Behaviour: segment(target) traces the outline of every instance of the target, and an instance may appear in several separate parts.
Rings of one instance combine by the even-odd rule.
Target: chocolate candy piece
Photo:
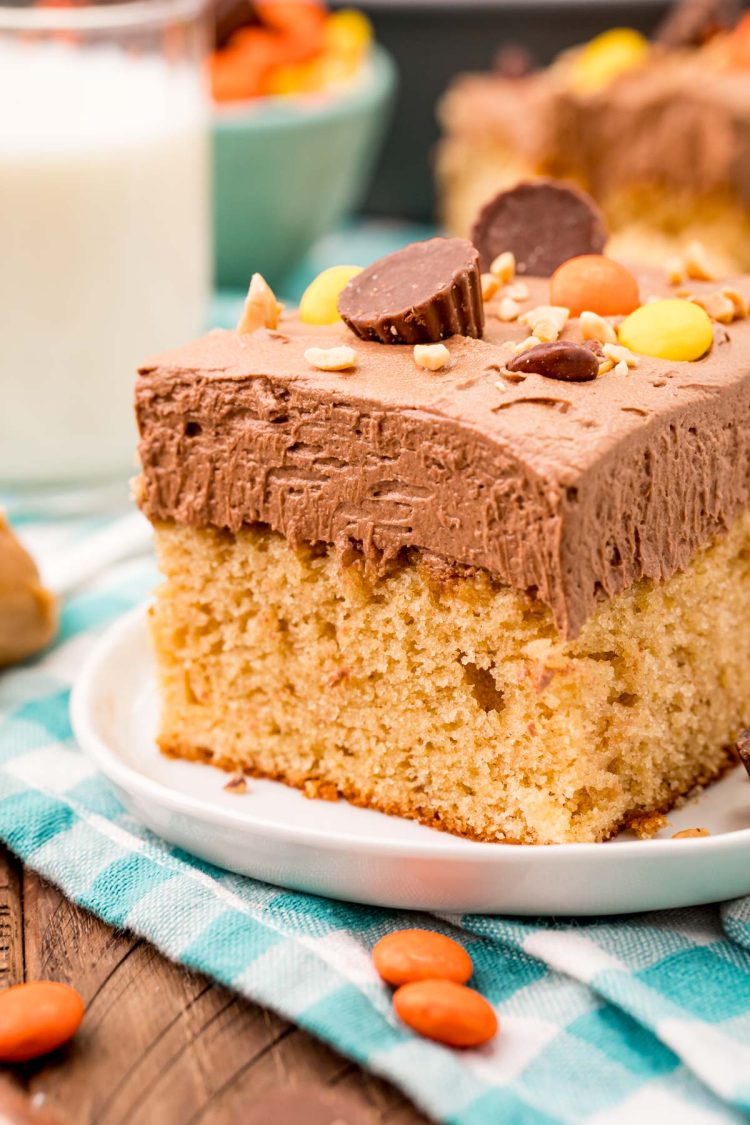
[[[359,338],[387,343],[431,343],[456,334],[480,338],[483,332],[484,316],[478,253],[468,241],[456,238],[435,238],[427,241],[411,244],[373,263],[350,281],[339,296],[338,311],[348,326]]]
[[[520,183],[513,188],[501,192],[485,204],[474,223],[471,239],[479,251],[482,270],[486,271],[497,256],[504,251],[514,252],[517,273],[549,277],[565,260],[580,255],[601,253],[608,238],[602,215],[590,197],[570,186],[554,180],[540,180]]]
[[[736,739],[735,748],[740,759],[744,765],[750,776],[750,729],[742,729]]]
[[[598,375],[599,361],[595,353],[585,345],[567,341],[554,341],[533,346],[515,357],[505,365],[508,371],[534,373],[550,378],[568,382],[581,382],[594,380]]]

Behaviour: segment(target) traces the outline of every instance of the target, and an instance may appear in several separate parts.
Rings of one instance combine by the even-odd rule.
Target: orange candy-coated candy
[[[74,1035],[80,1024],[84,1013],[83,1001],[74,989],[62,983],[50,981],[32,981],[9,988],[0,994],[0,1061],[12,1063],[23,1062],[51,1052],[64,1044]]]
[[[304,62],[319,52],[324,47],[326,12],[321,5],[310,0],[254,0],[254,10],[266,28],[274,30],[278,46],[277,60],[279,64],[291,64]]]
[[[381,977],[390,984],[397,986],[410,982],[426,980],[445,980],[463,984],[471,977],[473,970],[471,958],[461,945],[444,935],[427,930],[407,929],[392,933],[383,938],[374,946],[372,954],[375,967]]]
[[[550,285],[552,304],[570,309],[571,316],[578,316],[584,311],[590,311],[603,316],[627,315],[640,305],[637,279],[623,265],[602,255],[582,255],[566,260],[553,274]]]
[[[399,988],[394,995],[394,1007],[401,1020],[420,1035],[453,1047],[476,1047],[490,1040],[498,1031],[498,1021],[494,1010],[487,1000],[474,990],[449,980],[422,980],[406,984]]]
[[[264,82],[268,73],[279,62],[275,35],[260,28],[240,28],[226,47],[212,55],[210,60],[212,92],[214,99],[220,102],[245,100],[262,94]]]
[[[276,68],[301,63],[317,54],[324,46],[326,13],[321,5],[310,0],[257,0],[253,8],[264,25],[241,27],[235,32],[226,46],[212,54],[210,62],[212,93],[217,102],[241,101],[273,91],[269,87],[270,77]]]
[[[327,17],[327,9],[317,0],[254,0],[254,10],[264,25],[299,39],[312,38],[322,34],[322,29]]]
[[[729,60],[732,65],[742,68],[750,68],[750,13],[746,13],[742,18],[728,37],[727,42]]]

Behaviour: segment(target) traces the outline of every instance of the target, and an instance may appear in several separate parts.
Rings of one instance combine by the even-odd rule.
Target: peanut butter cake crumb
[[[642,839],[649,839],[653,838],[661,831],[667,827],[668,822],[665,815],[657,812],[653,813],[639,814],[632,817],[627,823],[627,825],[635,835]]]
[[[235,794],[245,794],[247,791],[247,783],[243,773],[233,775],[223,786],[225,791]]]
[[[158,594],[152,624],[163,704],[160,745],[169,753],[284,781],[318,797],[337,793],[353,801],[481,840],[544,843],[606,839],[627,823],[641,835],[654,835],[679,797],[721,775],[734,759],[729,748],[746,718],[750,691],[750,642],[735,624],[750,617],[750,513],[744,514],[726,538],[697,555],[689,567],[663,584],[641,583],[598,607],[575,641],[559,642],[549,609],[479,573],[466,577],[442,578],[415,559],[374,583],[367,582],[358,563],[343,567],[332,550],[292,550],[278,533],[250,527],[235,534],[159,522],[155,536],[164,583]]]

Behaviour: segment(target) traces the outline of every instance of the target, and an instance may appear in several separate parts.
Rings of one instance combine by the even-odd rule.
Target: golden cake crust
[[[212,765],[229,773],[240,773],[253,778],[278,782],[301,791],[307,798],[329,801],[344,800],[357,807],[371,809],[389,815],[414,820],[430,828],[479,842],[518,846],[522,844],[541,845],[539,840],[489,837],[467,830],[465,824],[445,814],[437,815],[406,803],[392,802],[379,803],[352,787],[316,777],[299,775],[281,770],[267,772],[240,759],[216,758],[213,752],[206,748],[170,742],[160,738],[157,743],[161,751],[166,757]],[[603,842],[630,828],[641,838],[650,838],[664,827],[667,814],[711,784],[719,780],[737,764],[737,756],[732,747],[727,745],[724,749],[723,760],[719,761],[713,770],[701,775],[682,793],[673,794],[664,804],[645,813],[627,814],[599,842]]]

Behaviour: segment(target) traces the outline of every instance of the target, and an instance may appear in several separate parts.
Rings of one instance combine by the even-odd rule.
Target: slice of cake
[[[151,614],[162,704],[159,743],[164,752],[287,782],[313,796],[337,797],[484,841],[596,841],[672,807],[680,797],[718,777],[734,760],[731,744],[750,720],[750,324],[746,317],[750,281],[689,283],[690,293],[672,287],[662,272],[633,274],[596,253],[564,263],[552,278],[513,275],[513,254],[500,253],[482,278],[476,250],[463,240],[435,240],[407,248],[355,275],[344,269],[319,278],[297,312],[279,318],[275,301],[258,279],[251,288],[242,332],[218,331],[145,364],[138,378],[142,508],[154,523],[163,582]],[[554,246],[541,255],[531,230],[520,229],[518,200],[503,198],[478,231],[483,259],[512,237],[518,268],[556,264]],[[556,226],[571,242],[562,192]],[[352,277],[338,299],[339,322],[330,288]]]
[[[661,264],[696,239],[711,247],[716,266],[724,272],[750,271],[750,15],[731,31],[721,30],[700,44],[686,4],[658,42],[650,44],[633,30],[619,28],[561,56],[549,67],[513,78],[502,72],[464,75],[454,81],[439,107],[443,136],[438,151],[437,169],[441,211],[450,232],[466,235],[477,208],[502,188],[536,175],[568,178],[591,193],[602,208],[613,236],[608,252],[630,260]]]

